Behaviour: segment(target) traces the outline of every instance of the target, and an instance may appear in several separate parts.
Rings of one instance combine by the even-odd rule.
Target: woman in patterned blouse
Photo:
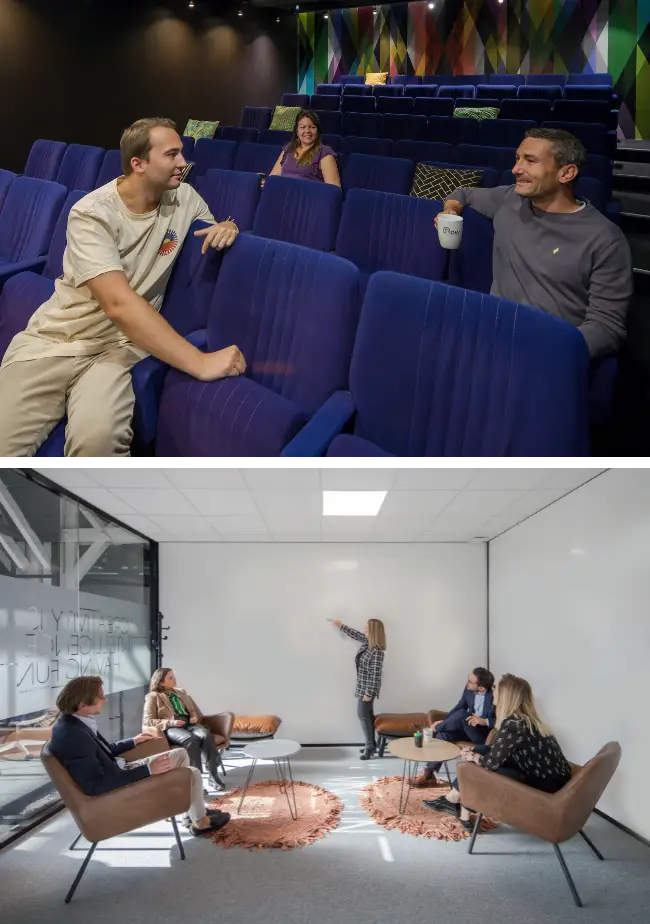
[[[529,682],[512,674],[505,674],[498,683],[495,693],[497,716],[496,726],[486,745],[463,749],[460,756],[465,760],[472,761],[488,770],[509,776],[525,784],[550,793],[558,792],[571,778],[571,768],[550,728],[543,722],[537,710]],[[452,790],[446,797],[424,803],[430,807],[456,815],[460,810],[460,819],[466,828],[471,827],[468,810],[460,805],[457,779]]]
[[[374,701],[379,695],[381,683],[384,655],[386,648],[386,637],[383,622],[377,619],[369,619],[363,633],[346,626],[339,620],[329,620],[346,635],[361,644],[355,657],[355,661],[357,677],[355,693],[357,700],[357,713],[360,720],[365,740],[365,746],[360,755],[363,761],[371,758],[376,748],[374,722]]]

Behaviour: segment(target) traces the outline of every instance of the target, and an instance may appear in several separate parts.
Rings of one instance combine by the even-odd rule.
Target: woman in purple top
[[[270,176],[279,176],[323,182],[341,187],[341,184],[335,154],[332,148],[322,144],[322,134],[318,117],[314,111],[304,110],[297,115],[292,138],[283,149],[271,172]]]

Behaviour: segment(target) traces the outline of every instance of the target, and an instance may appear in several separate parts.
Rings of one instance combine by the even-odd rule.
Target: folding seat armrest
[[[280,455],[285,456],[293,456],[306,457],[323,456],[333,439],[342,432],[344,426],[350,421],[356,410],[351,393],[347,391],[339,391],[332,394],[302,429],[287,445]]]
[[[39,274],[41,274],[46,262],[47,257],[40,257],[7,265],[0,268],[0,290],[8,279],[22,272],[29,271]]]

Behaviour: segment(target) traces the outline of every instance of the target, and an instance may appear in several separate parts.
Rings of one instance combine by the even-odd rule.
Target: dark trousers
[[[526,782],[526,778],[517,765],[513,762],[507,759],[502,766],[495,771],[498,774],[503,775],[521,782]],[[451,785],[457,790],[459,790],[458,780],[456,777]]]
[[[357,701],[357,713],[360,720],[365,742],[365,748],[370,749],[375,749],[375,734],[374,723],[375,719],[374,712],[374,700],[364,701],[361,697]]]
[[[165,732],[167,740],[171,744],[183,747],[187,752],[191,766],[201,771],[202,767],[201,755],[203,755],[209,776],[215,781],[219,783],[218,766],[219,760],[212,733],[204,726],[198,724],[185,727],[169,727]]]
[[[469,717],[469,713],[456,713],[444,721],[437,731],[434,737],[439,740],[454,742],[464,740],[476,745],[484,745],[490,730],[487,726],[471,726],[464,720]],[[426,770],[437,772],[443,764],[439,762],[431,762],[426,764]]]

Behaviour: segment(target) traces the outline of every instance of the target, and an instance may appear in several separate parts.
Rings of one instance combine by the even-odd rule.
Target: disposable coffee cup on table
[[[446,249],[457,249],[462,241],[463,225],[463,218],[457,215],[444,213],[440,212],[438,216],[437,228],[439,241],[441,246]]]
[[[424,743],[430,743],[433,739],[433,730],[430,728],[424,728],[423,733]]]

